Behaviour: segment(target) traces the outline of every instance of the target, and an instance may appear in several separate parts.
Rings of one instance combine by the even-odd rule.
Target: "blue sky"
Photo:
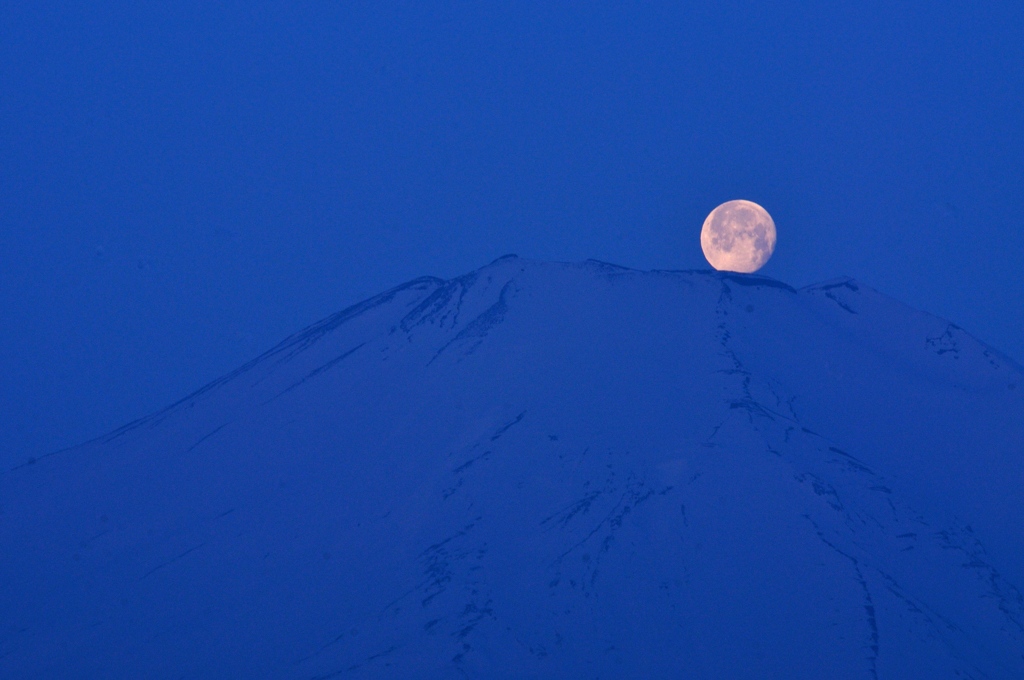
[[[267,2],[182,2],[12,2],[0,7],[0,453],[4,460],[73,444],[155,410],[243,362],[299,328],[376,292],[420,275],[455,276],[508,253],[551,261],[596,258],[638,268],[706,268],[698,242],[701,221],[717,203],[735,198],[753,199],[771,211],[780,232],[777,251],[762,273],[798,286],[848,274],[908,304],[944,316],[1021,362],[1024,356],[1024,5],[1018,2],[679,3]]]

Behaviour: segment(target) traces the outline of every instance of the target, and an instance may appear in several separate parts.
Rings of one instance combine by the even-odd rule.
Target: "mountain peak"
[[[684,669],[689,677],[1009,678],[1024,675],[1024,600],[1015,584],[1023,583],[1024,516],[1017,501],[1024,470],[1024,371],[948,322],[910,309],[847,277],[798,290],[767,277],[706,271],[638,271],[601,262],[545,263],[508,256],[455,279],[418,278],[326,318],[188,398],[107,437],[0,475],[3,606],[10,633],[0,640],[0,675],[77,677],[120,659],[115,677],[674,677]]]

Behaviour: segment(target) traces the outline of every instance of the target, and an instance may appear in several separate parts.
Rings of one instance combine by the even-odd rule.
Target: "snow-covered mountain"
[[[864,679],[1024,678],[1024,381],[1023,369],[946,321],[910,309],[850,279],[797,289],[764,277],[706,272],[639,272],[601,263],[550,264],[507,257],[454,281],[420,278],[338,313],[180,402],[97,441],[0,473],[0,678],[704,678]]]

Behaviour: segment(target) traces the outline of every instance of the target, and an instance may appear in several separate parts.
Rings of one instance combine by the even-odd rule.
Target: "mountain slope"
[[[1024,518],[1019,491],[1024,481],[1024,370],[947,322],[907,308],[849,279],[797,290],[763,277],[700,272],[638,272],[600,263],[548,264],[507,257],[457,280],[419,279],[326,319],[187,399],[98,441],[25,464],[0,476],[0,673],[3,677],[500,678],[1024,678]]]

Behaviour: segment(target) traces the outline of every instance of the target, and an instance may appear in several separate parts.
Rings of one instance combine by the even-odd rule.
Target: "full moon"
[[[706,258],[715,270],[752,273],[762,268],[772,255],[776,244],[776,230],[774,222],[766,210],[756,203],[745,200],[732,200],[719,205],[705,219],[701,234],[701,247]]]

